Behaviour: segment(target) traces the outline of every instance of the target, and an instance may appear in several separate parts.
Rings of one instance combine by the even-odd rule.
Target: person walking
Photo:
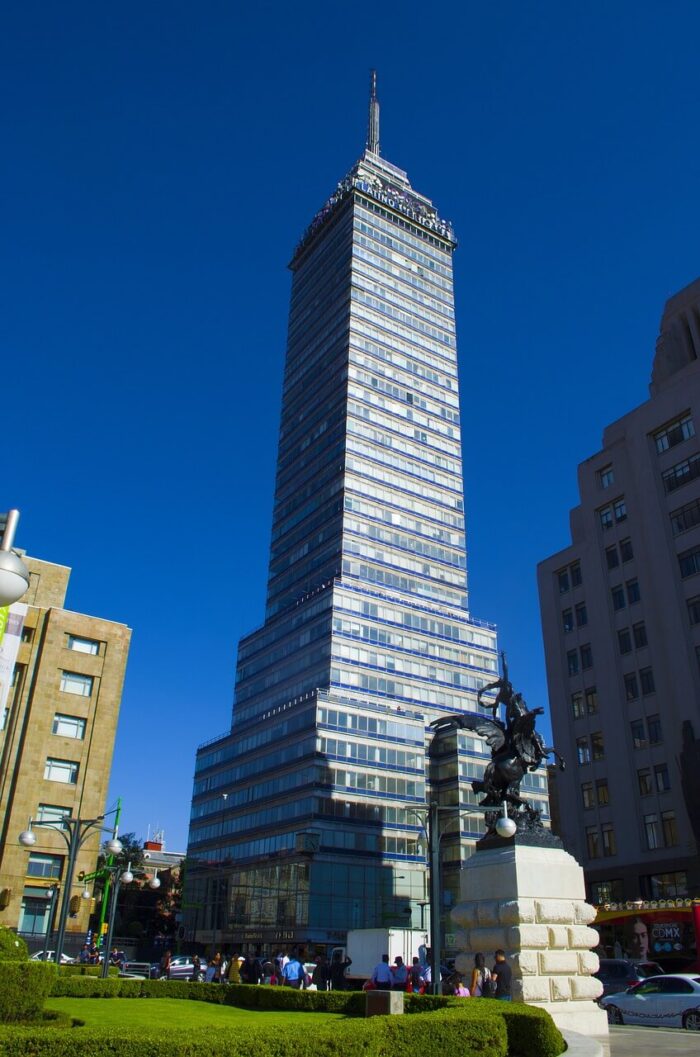
[[[169,979],[170,968],[172,957],[171,950],[166,950],[162,956],[160,962],[160,977],[163,978]]]
[[[241,983],[246,984],[259,984],[263,978],[263,973],[262,966],[259,959],[249,952],[245,958],[239,969]]]
[[[458,972],[452,978],[452,993],[458,997],[470,997],[470,990],[465,986],[463,978]]]
[[[505,952],[501,949],[495,950],[495,963],[491,973],[496,985],[494,998],[505,1001],[511,1001],[511,992],[512,970],[505,957]]]
[[[190,976],[190,982],[199,982],[201,973],[201,960],[199,956],[195,954],[192,959],[192,968]]]
[[[330,979],[330,985],[332,990],[345,990],[347,986],[346,973],[347,968],[352,964],[352,960],[347,957],[343,958],[341,951],[337,950],[333,953],[329,971]]]
[[[284,985],[299,989],[303,988],[305,973],[304,969],[296,954],[293,953],[282,969],[282,976]]]
[[[395,957],[395,963],[391,970],[392,980],[391,984],[392,990],[396,990],[405,991],[408,980],[408,970],[401,956]]]
[[[485,956],[481,953],[477,953],[474,958],[474,966],[469,989],[473,997],[491,997],[492,982],[491,973],[485,963]]]
[[[319,954],[311,978],[311,983],[320,991],[326,991],[329,989],[330,977],[330,967],[324,954]]]
[[[425,971],[419,957],[414,957],[412,961],[412,965],[409,971],[409,980],[413,993],[423,993],[425,986]]]
[[[376,965],[371,976],[371,980],[376,989],[391,990],[393,981],[391,969],[389,963],[389,954],[383,954],[381,962]]]

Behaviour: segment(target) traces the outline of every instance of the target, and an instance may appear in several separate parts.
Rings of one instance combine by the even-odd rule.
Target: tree
[[[132,871],[141,870],[144,864],[143,843],[137,839],[134,831],[118,835],[122,846],[122,852],[113,859],[114,864],[118,865],[122,870],[126,870],[130,862]],[[98,857],[97,870],[103,869],[109,857],[106,841],[102,846]]]

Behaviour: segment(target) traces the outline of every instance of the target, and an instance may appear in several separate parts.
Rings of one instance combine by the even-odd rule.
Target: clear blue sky
[[[456,270],[471,598],[474,615],[498,622],[514,680],[532,705],[547,702],[535,577],[536,562],[568,543],[568,510],[576,501],[576,465],[599,448],[603,426],[646,398],[655,337],[665,298],[700,274],[699,4],[693,2],[545,3],[352,5],[212,2],[27,3],[5,7],[0,45],[2,131],[0,324],[3,355],[4,508],[22,509],[18,544],[37,557],[73,566],[68,607],[128,623],[134,631],[110,792],[124,795],[126,830],[162,825],[171,850],[185,847],[195,746],[228,728],[237,640],[262,622],[289,287],[288,260],[300,232],[364,148],[368,68],[379,68],[383,152],[454,222],[460,241]]]

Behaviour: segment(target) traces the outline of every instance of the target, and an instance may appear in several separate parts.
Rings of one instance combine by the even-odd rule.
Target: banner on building
[[[25,603],[18,602],[9,607],[3,607],[4,613],[3,618],[0,622],[0,629],[2,633],[0,640],[0,729],[4,729],[5,713],[12,683],[14,670],[21,639],[22,630],[28,607]]]

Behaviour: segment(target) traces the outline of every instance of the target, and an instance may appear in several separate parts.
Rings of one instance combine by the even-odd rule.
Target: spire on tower
[[[379,130],[379,120],[380,110],[376,92],[377,78],[376,70],[372,70],[370,77],[370,89],[369,112],[368,126],[367,149],[371,152],[378,155],[380,153]]]

